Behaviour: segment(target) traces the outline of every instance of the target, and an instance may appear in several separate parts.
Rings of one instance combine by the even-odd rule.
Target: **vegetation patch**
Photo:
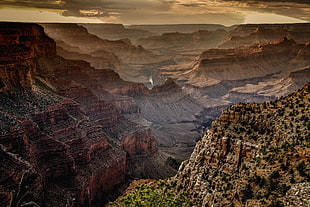
[[[128,193],[114,202],[111,202],[106,206],[111,207],[137,207],[144,206],[151,207],[155,206],[176,207],[185,207],[200,206],[201,204],[189,198],[186,193],[176,193],[172,185],[167,182],[163,180],[159,180],[158,182],[153,182],[138,184],[133,187]]]

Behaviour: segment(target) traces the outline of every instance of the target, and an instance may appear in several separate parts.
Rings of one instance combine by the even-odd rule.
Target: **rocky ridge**
[[[86,54],[94,53],[101,50],[115,54],[122,61],[126,63],[138,63],[140,64],[144,62],[149,63],[154,62],[158,62],[159,57],[146,50],[140,46],[136,46],[132,45],[130,39],[116,40],[112,41],[112,40],[101,39],[95,35],[89,33],[85,27],[74,24],[42,24],[47,34],[51,37],[57,42],[59,42],[59,46],[61,46],[61,41],[70,46],[78,49],[79,53]],[[79,41],[76,41],[78,37]]]
[[[179,50],[186,50],[203,49],[205,50],[211,48],[216,48],[222,41],[227,32],[223,29],[221,30],[210,31],[206,30],[201,30],[191,33],[181,33],[177,32],[173,33],[164,33],[160,36],[151,36],[147,38],[140,38],[137,43],[148,49],[163,49],[163,48]]]
[[[170,63],[169,59],[162,55],[159,55],[145,49],[139,45],[133,45],[131,40],[127,38],[115,40],[102,39],[95,35],[90,33],[87,29],[87,25],[92,28],[99,31],[101,37],[101,24],[96,25],[90,24],[92,25],[64,24],[42,24],[44,27],[48,35],[52,37],[57,43],[57,53],[65,58],[76,60],[82,60],[90,62],[91,65],[97,69],[114,69],[123,79],[136,82],[149,83],[149,77],[157,73],[152,69]],[[106,30],[111,32],[112,27]]]
[[[224,106],[233,103],[244,102],[263,102],[269,100],[273,100],[289,93],[290,89],[294,89],[294,82],[298,83],[299,88],[307,82],[306,79],[295,76],[294,81],[290,82],[283,81],[289,79],[290,73],[294,73],[298,71],[302,71],[309,66],[308,49],[308,43],[304,44],[298,44],[292,39],[283,38],[280,40],[260,45],[256,44],[249,46],[238,47],[233,49],[211,49],[202,53],[198,59],[187,65],[182,68],[178,68],[179,66],[161,68],[160,73],[163,77],[170,76],[189,94],[207,107],[214,107],[220,104]],[[307,77],[307,71],[304,71],[305,78]]]
[[[134,42],[138,39],[141,38],[147,37],[152,35],[153,33],[146,30],[140,29],[134,29],[126,28],[124,25],[120,24],[91,24],[87,23],[89,24],[79,24],[82,26],[86,28],[87,28],[88,32],[92,34],[96,35],[102,39],[116,40],[125,39],[129,39]]]
[[[226,38],[223,42],[219,47],[222,48],[234,48],[240,46],[256,44],[262,44],[275,41],[281,38],[286,37],[290,39],[294,39],[297,43],[304,44],[309,41],[310,25],[306,23],[304,24],[262,24],[256,25],[258,24],[253,24],[239,25],[228,33]]]
[[[126,26],[126,28],[131,29],[141,29],[146,30],[151,32],[156,33],[160,35],[164,33],[173,33],[177,32],[182,33],[191,33],[195,32],[199,30],[205,30],[212,31],[220,29],[224,29],[225,31],[227,28],[225,26],[216,24],[169,24],[167,25],[132,25]]]
[[[191,158],[181,165],[177,174],[171,181],[176,184],[176,190],[188,192],[192,197],[203,201],[203,206],[263,206],[278,205],[295,206],[294,202],[299,202],[297,206],[307,206],[309,198],[306,194],[309,184],[309,177],[310,173],[309,164],[309,109],[310,85],[308,84],[301,89],[285,97],[273,102],[266,102],[262,104],[238,104],[227,108],[217,120],[213,122],[212,127],[197,144]],[[302,192],[300,186],[304,186]],[[286,198],[290,195],[291,200]]]

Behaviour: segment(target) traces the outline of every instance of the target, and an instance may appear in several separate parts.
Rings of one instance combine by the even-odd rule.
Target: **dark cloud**
[[[259,1],[255,0],[223,0],[225,1],[236,2],[240,2],[244,3],[246,2],[251,4],[268,3],[296,3],[310,5],[310,1],[308,0],[257,0]]]
[[[66,11],[63,14],[66,16],[83,16],[84,14],[80,12],[80,10],[87,11],[95,10],[99,11],[92,16],[106,16],[108,12],[115,11],[119,12],[125,10],[129,10],[133,11],[139,9],[147,9],[151,8],[164,9],[170,4],[176,1],[167,1],[163,0],[159,1],[132,0],[128,1],[118,0],[30,0],[32,1],[26,0],[17,0],[13,1],[9,0],[1,0],[0,5],[10,6],[27,7],[31,8],[48,9],[57,9]]]
[[[9,0],[1,0],[0,3],[0,5],[5,6],[10,6],[27,7],[37,8],[48,9],[61,9],[62,5],[58,2],[60,1],[52,0],[31,0],[33,1],[25,0],[17,0],[13,1]]]
[[[13,6],[34,8],[43,9],[54,9],[63,11],[63,16],[90,17],[95,17],[107,22],[130,23],[152,23],[220,23],[225,25],[242,23],[244,19],[244,15],[248,12],[276,13],[281,15],[288,16],[310,21],[310,0],[261,0],[257,1],[253,0],[192,0],[190,1],[182,0],[97,0],[0,0],[0,6]]]
[[[207,5],[205,4],[198,3],[196,4],[181,4],[182,6],[189,7],[199,7]]]

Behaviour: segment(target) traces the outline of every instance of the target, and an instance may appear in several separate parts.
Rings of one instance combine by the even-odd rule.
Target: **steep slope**
[[[101,39],[98,37],[89,33],[88,33],[87,29],[82,26],[75,24],[42,24],[47,34],[51,37],[57,42],[62,41],[71,46],[79,49],[80,53],[84,54],[88,54],[96,52],[101,50],[115,54],[121,60],[126,63],[145,63],[158,62],[159,57],[146,50],[140,46],[133,46],[129,39],[125,40],[116,40],[114,41]]]
[[[211,49],[206,51],[200,56],[198,60],[194,61],[191,67],[180,69],[178,73],[171,73],[171,68],[161,69],[161,75],[172,75],[176,82],[182,86],[186,92],[190,93],[193,97],[197,97],[202,103],[208,106],[214,106],[214,102],[223,104],[236,103],[240,101],[252,102],[253,101],[262,102],[267,100],[271,100],[291,92],[289,88],[285,91],[276,91],[284,85],[282,80],[291,73],[302,69],[309,66],[308,50],[308,44],[297,44],[294,40],[290,40],[285,37],[280,40],[260,45],[255,44],[250,46],[239,47],[232,49]],[[306,76],[304,78],[294,79],[302,85],[307,83]],[[275,91],[268,90],[273,87]]]
[[[309,183],[310,179],[309,158],[310,154],[309,135],[309,117],[310,83],[301,89],[277,101],[260,104],[238,104],[227,108],[217,120],[213,122],[212,127],[197,144],[191,158],[182,164],[177,174],[171,181],[176,184],[176,191],[187,192],[194,198],[203,201],[203,205],[210,206],[283,206],[309,206]]]
[[[2,205],[36,204],[47,206],[92,206],[101,205],[113,196],[110,192],[125,181],[127,172],[127,159],[150,157],[156,156],[157,150],[153,135],[149,128],[137,124],[123,117],[112,103],[96,94],[110,95],[103,89],[103,85],[115,81],[122,84],[123,89],[127,84],[130,89],[120,91],[124,93],[136,93],[135,83],[125,82],[115,73],[111,70],[96,70],[84,61],[69,61],[56,55],[56,45],[54,41],[45,35],[42,27],[36,24],[12,23],[1,23],[1,39],[0,43],[1,59],[0,128],[1,162],[0,167],[1,173],[0,194]]]
[[[117,56],[112,53],[101,50],[88,54],[84,54],[80,53],[79,49],[77,48],[72,47],[68,45],[63,42],[59,41],[57,45],[56,50],[58,55],[67,59],[76,60],[82,60],[86,61],[90,63],[92,67],[100,69],[104,68],[107,69],[113,69],[115,70],[119,69],[123,67],[122,63],[117,57]]]
[[[309,81],[310,73],[310,66],[288,73],[290,74],[283,78],[282,79],[260,82],[256,84],[247,84],[244,86],[235,88],[229,91],[229,93],[224,97],[234,103],[241,102],[262,102],[268,100],[272,100],[277,97],[286,96],[292,91],[296,90],[300,88]]]
[[[141,46],[134,46],[129,39],[112,40],[101,39],[97,36],[89,33],[85,27],[75,24],[42,24],[44,27],[48,35],[55,39],[58,47],[57,53],[63,57],[75,60],[80,60],[89,61],[94,68],[99,69],[106,68],[115,70],[123,79],[136,82],[149,83],[149,77],[157,73],[157,67],[168,64],[170,63],[169,59],[163,55],[159,55],[145,49]]]
[[[167,79],[162,85],[154,86],[150,91],[149,95],[139,96],[134,97],[140,109],[142,117],[151,123],[150,126],[156,136],[156,141],[159,147],[160,151],[170,158],[168,159],[176,160],[177,163],[189,156],[196,142],[196,140],[200,138],[203,123],[206,117],[203,106],[198,103],[193,99],[182,91],[182,89],[171,79]],[[177,165],[173,167],[179,166]]]

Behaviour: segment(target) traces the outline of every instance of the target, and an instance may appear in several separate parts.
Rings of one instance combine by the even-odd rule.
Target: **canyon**
[[[113,103],[102,98],[95,94],[110,95],[99,82],[119,82],[124,84],[122,92],[127,93],[141,93],[141,84],[123,82],[113,70],[97,71],[84,61],[72,61],[64,59],[56,54],[56,43],[50,38],[46,36],[41,26],[35,24],[9,23],[1,23],[1,39],[1,51],[7,52],[6,56],[1,56],[1,120],[1,168],[1,197],[5,205],[13,204],[19,206],[20,204],[35,203],[39,205],[58,206],[95,206],[110,199],[110,192],[114,191],[116,186],[124,183],[127,178],[127,160],[143,159],[156,156],[158,150],[152,133],[148,127],[141,126],[129,120],[122,115]]]
[[[205,205],[216,205],[228,204],[232,199],[235,205],[243,205],[246,185],[235,184],[243,179],[247,181],[262,176],[266,177],[272,171],[253,167],[253,161],[258,153],[263,153],[262,157],[266,157],[261,148],[271,151],[265,142],[285,144],[282,138],[289,134],[287,140],[289,147],[295,143],[295,135],[306,137],[308,129],[298,119],[306,120],[308,116],[308,85],[284,99],[284,97],[308,83],[310,75],[310,53],[309,24],[261,25],[241,25],[230,27],[218,25],[137,25],[125,26],[118,24],[5,23],[0,22],[0,151],[1,157],[0,172],[1,176],[0,189],[1,205],[66,206],[100,206],[114,199],[131,180],[146,178],[157,179],[175,176],[171,181],[178,191],[187,192],[195,199],[202,200]],[[307,162],[307,137],[299,141],[305,146],[297,156],[291,151],[293,159]],[[266,199],[251,198],[247,205],[269,203],[279,193],[272,191]],[[230,106],[240,102],[253,102],[265,104],[242,104]],[[294,177],[300,183],[303,177],[295,173]],[[249,169],[257,174],[243,176]],[[292,195],[299,186],[291,184]],[[297,114],[293,121],[289,121],[290,113]],[[276,166],[262,158],[272,169]],[[286,179],[281,178],[280,183],[287,185]],[[226,182],[226,178],[230,180],[236,179],[235,183]],[[296,98],[297,106],[290,107]],[[250,183],[253,189],[263,190]],[[267,137],[274,133],[274,138]],[[298,165],[291,165],[296,170]],[[285,171],[279,173],[284,177]],[[205,129],[209,131],[203,136]]]

